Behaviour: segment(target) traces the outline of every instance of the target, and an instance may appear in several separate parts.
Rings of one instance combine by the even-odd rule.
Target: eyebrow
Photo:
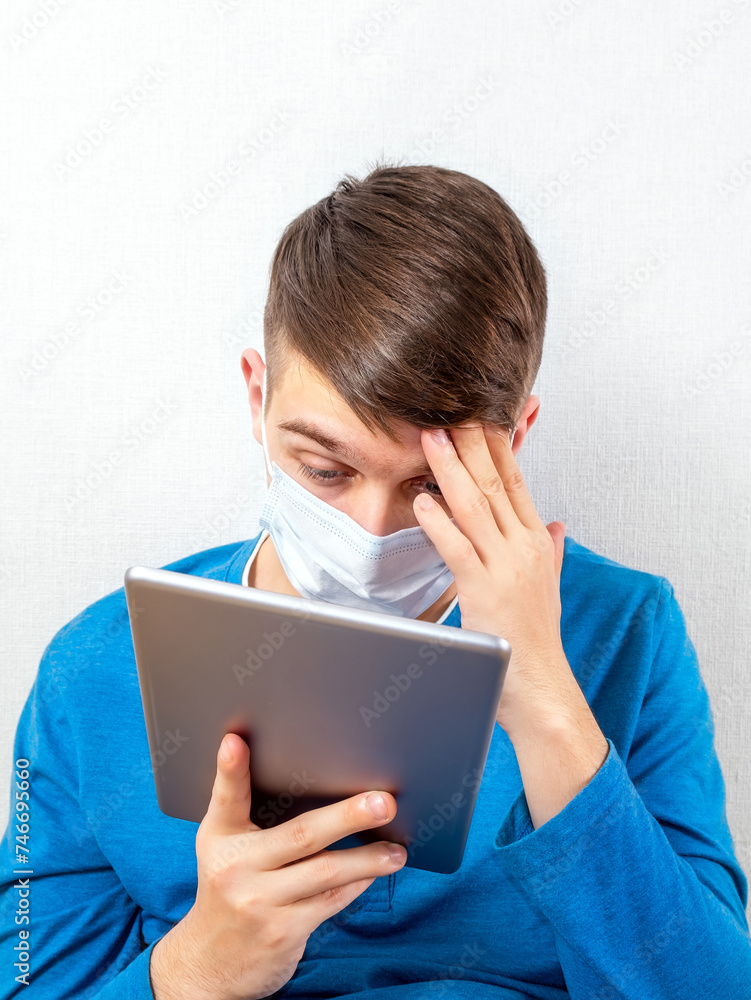
[[[333,437],[302,418],[292,418],[287,420],[280,421],[276,426],[281,430],[306,437],[316,442],[325,449],[354,464],[367,464],[364,456],[350,445]],[[408,478],[413,478],[419,475],[435,475],[426,460],[420,467],[415,469]],[[390,462],[387,467],[392,469]]]

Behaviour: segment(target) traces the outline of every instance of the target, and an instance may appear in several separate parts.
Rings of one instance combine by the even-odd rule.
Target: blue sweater
[[[746,1000],[751,997],[751,949],[746,918],[747,880],[736,858],[725,811],[725,786],[713,743],[713,717],[694,649],[672,587],[665,578],[625,567],[566,538],[561,580],[562,638],[568,661],[608,742],[608,757],[591,781],[553,819],[533,830],[513,746],[499,724],[495,727],[462,865],[450,876],[409,868],[376,879],[357,899],[313,931],[295,974],[273,997],[408,1000],[435,998],[624,1000]],[[17,727],[12,761],[11,822],[4,835],[0,874],[0,997],[13,997],[26,988],[15,980],[29,957],[32,995],[40,1000],[152,998],[147,969],[152,947],[192,906],[196,892],[195,823],[164,816],[157,804],[123,588],[93,603],[57,632],[47,646]],[[166,569],[238,583],[257,538],[204,551],[167,565]],[[29,760],[29,836],[24,845],[22,777],[17,780],[16,760]],[[28,864],[16,861],[18,838],[28,850]],[[444,623],[461,628],[458,605]]]

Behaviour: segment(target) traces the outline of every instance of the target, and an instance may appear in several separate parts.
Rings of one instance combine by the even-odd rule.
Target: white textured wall
[[[711,697],[728,797],[728,815],[741,862],[751,876],[751,682],[749,600],[749,358],[751,342],[750,0],[577,0],[454,3],[404,0],[261,4],[245,0],[41,0],[3,6],[0,218],[2,371],[3,511],[0,559],[2,825],[6,822],[12,735],[45,644],[81,608],[120,585],[131,563],[159,566],[197,550],[255,534],[264,484],[261,447],[253,442],[239,359],[246,345],[262,349],[261,315],[270,255],[284,225],[349,171],[362,175],[377,156],[448,165],[479,176],[509,200],[534,238],[549,274],[550,307],[546,354],[536,387],[543,409],[519,459],[545,521],[562,518],[575,539],[613,559],[669,578],[684,609]],[[99,468],[102,483],[72,504],[65,500]]]

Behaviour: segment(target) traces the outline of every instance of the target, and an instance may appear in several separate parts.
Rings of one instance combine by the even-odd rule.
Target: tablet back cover
[[[384,839],[398,841],[408,850],[407,866],[449,874],[459,869],[490,743],[511,647],[503,639],[487,634],[309,600],[165,570],[131,567],[125,574],[125,587],[158,803],[165,815],[200,823],[207,810],[215,777],[217,749],[226,731],[240,734],[249,745],[252,796],[250,819],[264,829],[361,792],[378,789],[393,793],[398,813],[390,823],[343,838],[329,847],[336,849]]]

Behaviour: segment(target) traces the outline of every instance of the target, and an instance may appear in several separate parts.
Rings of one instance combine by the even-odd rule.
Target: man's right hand
[[[248,745],[238,734],[227,733],[217,756],[217,773],[208,810],[196,834],[198,885],[195,903],[188,912],[152,949],[149,972],[154,1000],[254,1000],[272,995],[292,977],[305,949],[308,937],[322,922],[347,906],[379,877],[401,869],[407,857],[404,847],[383,841],[348,849],[326,850],[329,845],[350,834],[383,825],[397,814],[394,796],[382,791],[386,814],[379,818],[370,811],[368,791],[307,813],[265,830],[250,821],[251,794]],[[229,759],[221,758],[222,748],[228,751]]]

